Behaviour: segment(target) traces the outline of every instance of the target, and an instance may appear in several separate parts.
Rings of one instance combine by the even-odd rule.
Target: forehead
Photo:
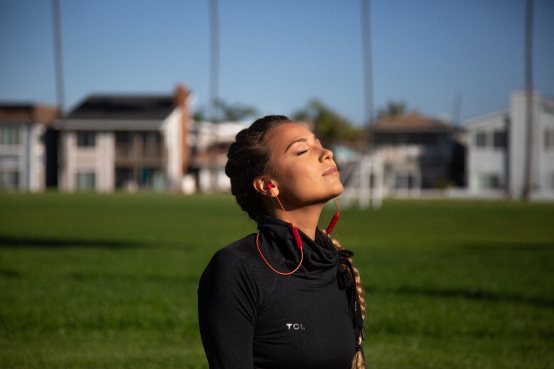
[[[299,139],[308,139],[314,136],[314,135],[309,129],[302,125],[294,122],[285,123],[271,130],[267,138],[268,138],[267,143],[274,149],[284,149],[292,142]]]

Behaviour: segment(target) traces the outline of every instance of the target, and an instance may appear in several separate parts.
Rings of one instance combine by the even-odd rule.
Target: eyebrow
[[[286,148],[284,152],[286,153],[290,148],[292,146],[296,143],[301,142],[308,142],[308,139],[306,138],[301,138],[294,140],[290,143],[289,144]],[[318,141],[319,140],[316,135],[313,135],[314,141]]]

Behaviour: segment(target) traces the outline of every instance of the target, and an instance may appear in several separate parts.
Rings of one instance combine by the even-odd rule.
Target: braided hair
[[[354,265],[352,259],[353,253],[344,249],[336,239],[331,238],[332,243],[342,257],[346,259],[346,263],[341,263],[340,268],[342,268],[345,273],[349,273],[352,280],[355,293],[355,303],[359,305],[361,322],[358,322],[357,326],[360,325],[356,330],[356,351],[351,365],[351,369],[366,369],[365,358],[363,352],[363,321],[365,321],[366,311],[366,304],[360,274],[358,270]]]
[[[250,218],[256,221],[263,215],[267,213],[262,201],[261,196],[253,187],[252,183],[254,179],[269,172],[270,166],[270,152],[266,143],[265,139],[269,131],[283,124],[292,122],[288,117],[280,115],[269,115],[255,121],[249,128],[241,130],[237,135],[235,141],[230,145],[227,156],[228,160],[225,169],[226,175],[230,178],[231,184],[231,191],[242,210],[246,211]]]

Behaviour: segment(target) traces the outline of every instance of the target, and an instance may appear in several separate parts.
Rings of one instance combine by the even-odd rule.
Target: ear
[[[273,197],[277,197],[279,193],[278,186],[274,184],[274,182],[262,177],[258,177],[253,180],[252,184],[255,190],[259,193],[264,196]],[[267,185],[273,184],[273,186],[271,187]]]

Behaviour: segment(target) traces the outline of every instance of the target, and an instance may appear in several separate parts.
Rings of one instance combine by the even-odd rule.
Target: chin
[[[335,193],[333,197],[336,197],[340,195],[344,192],[344,188],[341,182],[339,182],[334,190]]]
[[[342,184],[339,186],[338,186],[331,191],[330,196],[325,200],[327,201],[331,200],[341,195],[344,191]]]

